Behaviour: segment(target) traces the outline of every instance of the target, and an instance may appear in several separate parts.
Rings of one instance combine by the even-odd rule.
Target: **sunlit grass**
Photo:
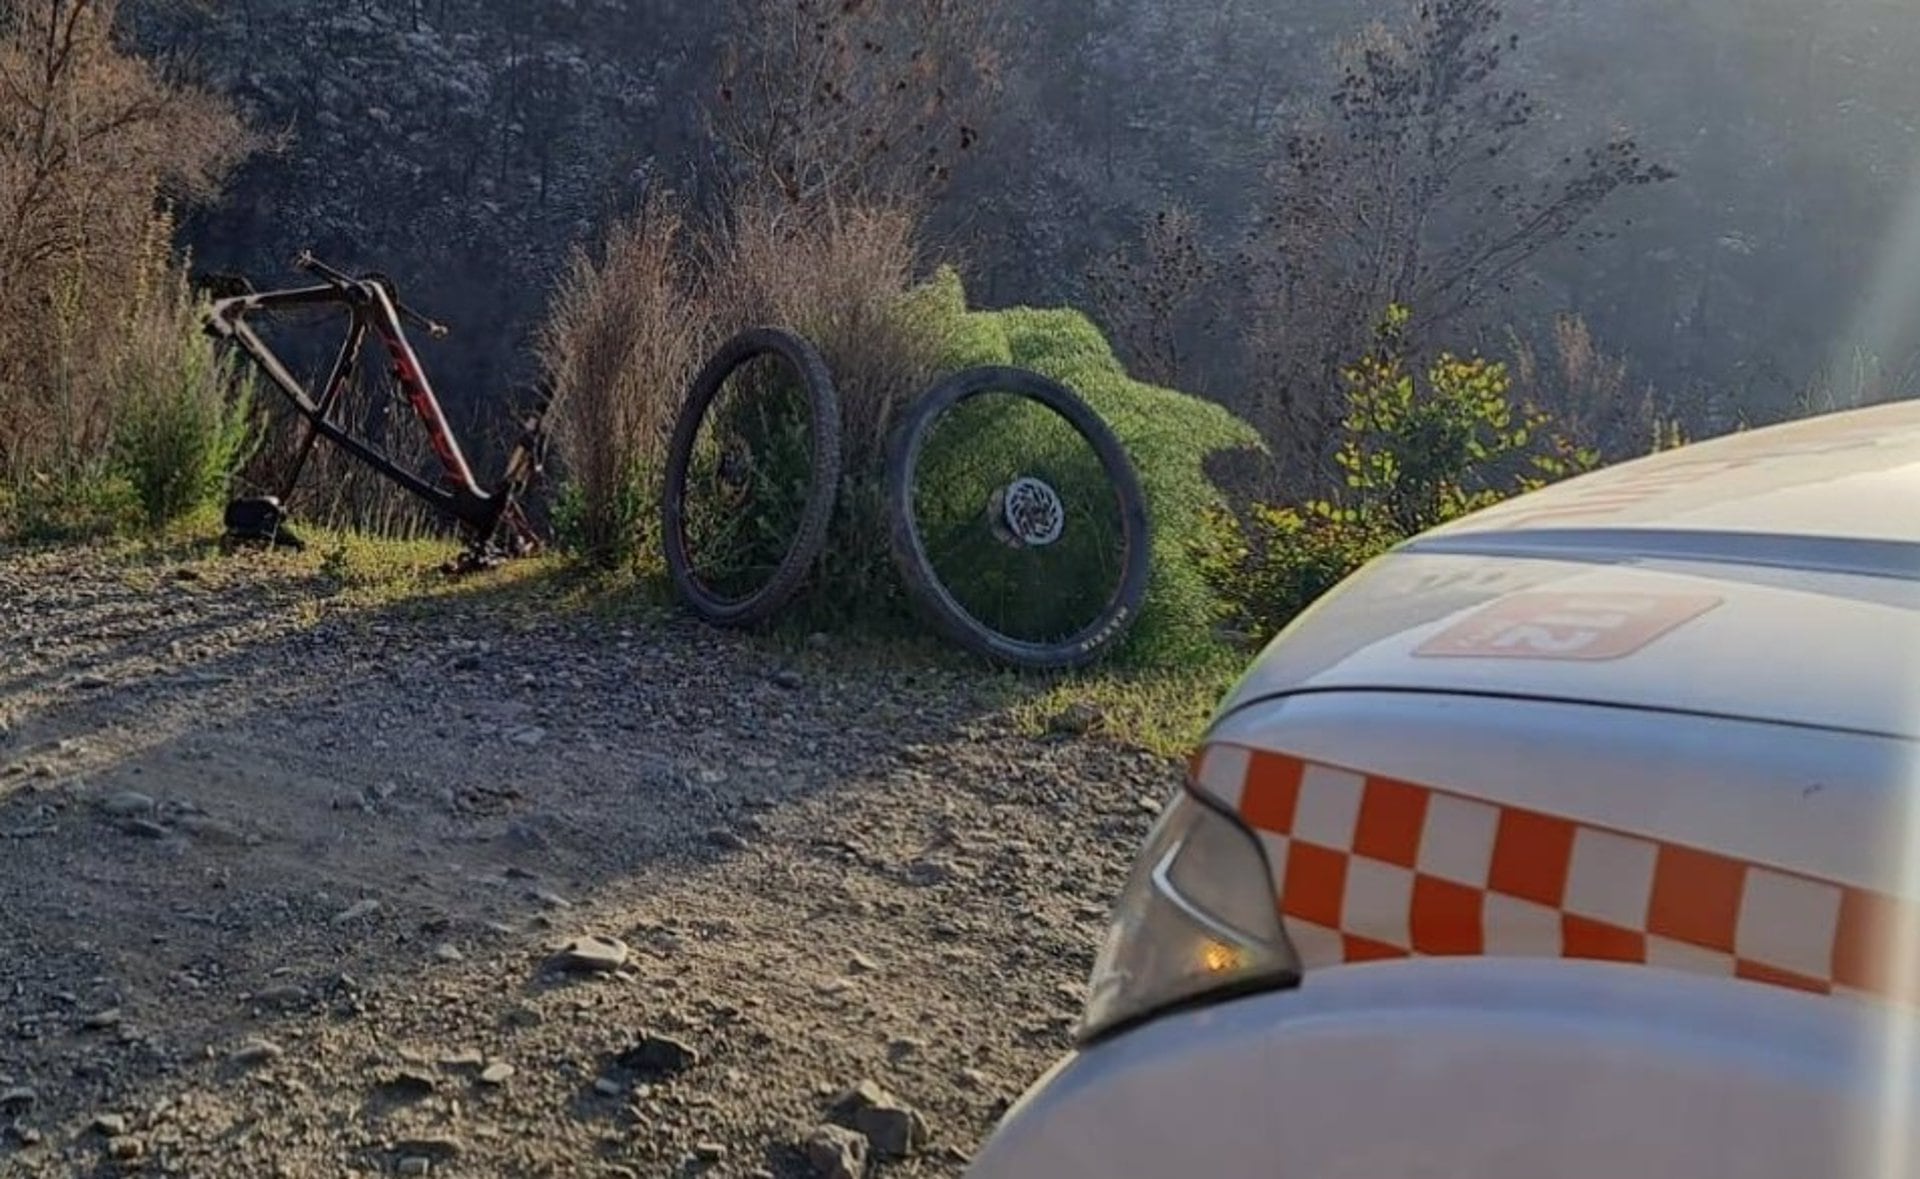
[[[1013,714],[1029,734],[1068,733],[1096,736],[1172,758],[1186,758],[1201,737],[1216,706],[1242,669],[1242,657],[1223,649],[1203,660],[1179,669],[1098,671],[1055,682],[1034,694],[1030,685],[1008,684]]]

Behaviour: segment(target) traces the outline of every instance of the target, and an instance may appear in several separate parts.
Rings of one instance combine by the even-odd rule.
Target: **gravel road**
[[[826,646],[795,655],[690,623],[534,611],[482,593],[433,609],[348,607],[315,573],[261,556],[173,563],[84,548],[0,554],[0,1175],[364,1176],[368,1175],[665,1176],[957,1175],[1001,1111],[1066,1045],[1108,903],[1177,768],[1102,740],[1024,736],[979,676],[932,666],[861,667]]]

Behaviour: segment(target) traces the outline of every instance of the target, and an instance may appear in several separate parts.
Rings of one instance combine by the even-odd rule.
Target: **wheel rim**
[[[687,460],[685,479],[679,493],[679,540],[692,586],[712,602],[725,606],[742,604],[760,593],[782,567],[798,538],[811,491],[814,438],[809,397],[802,373],[773,353],[749,357],[730,372],[704,410]]]
[[[1022,394],[989,388],[968,395],[927,423],[916,444],[909,476],[909,522],[926,568],[948,603],[983,629],[1013,643],[1047,648],[1068,643],[1098,627],[1120,594],[1132,543],[1120,493],[1094,445],[1064,415]]]

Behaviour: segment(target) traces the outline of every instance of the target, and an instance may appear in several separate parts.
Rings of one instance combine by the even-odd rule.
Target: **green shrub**
[[[1027,368],[1060,382],[1083,398],[1113,430],[1129,454],[1142,483],[1153,527],[1153,575],[1146,607],[1122,651],[1122,660],[1137,665],[1172,665],[1201,657],[1213,645],[1213,627],[1221,608],[1189,541],[1205,529],[1210,513],[1224,509],[1224,500],[1203,469],[1208,457],[1220,451],[1260,447],[1257,431],[1217,404],[1131,379],[1092,320],[1074,310],[1020,308],[998,311],[966,311],[962,285],[951,271],[942,271],[922,293],[920,306],[948,316],[946,363],[949,370],[990,363]],[[1032,421],[1051,417],[1037,409],[1038,419],[981,425],[1020,442],[1023,455],[1044,454],[1054,449],[1040,445]],[[1068,486],[1105,477],[1089,462],[1086,470],[1061,476]],[[1105,588],[1110,573],[1088,566],[1089,587]]]
[[[63,467],[58,475],[40,473],[24,478],[0,498],[0,536],[30,543],[60,542],[98,538],[132,531],[143,517],[138,494],[125,477],[99,464],[83,467]]]
[[[592,563],[615,566],[644,561],[658,553],[657,481],[638,468],[607,490],[597,491],[590,500],[587,484],[574,478],[562,481],[550,509],[554,541],[562,551],[578,554]]]
[[[1263,639],[1277,633],[1307,606],[1368,562],[1403,540],[1507,498],[1597,466],[1597,453],[1570,440],[1546,412],[1513,403],[1509,371],[1503,363],[1441,352],[1422,370],[1409,357],[1403,330],[1410,315],[1394,305],[1376,331],[1376,349],[1344,371],[1346,407],[1336,459],[1345,487],[1337,497],[1291,505],[1253,504],[1242,518],[1223,512],[1211,512],[1195,539],[1193,552],[1235,626]]]
[[[134,489],[146,526],[157,529],[212,504],[221,496],[234,472],[245,462],[256,436],[252,424],[254,378],[239,356],[219,351],[215,343],[196,329],[202,308],[181,289],[133,332],[113,374],[118,387],[111,448],[113,468]]]

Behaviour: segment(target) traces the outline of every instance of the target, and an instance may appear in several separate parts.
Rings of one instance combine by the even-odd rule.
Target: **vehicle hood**
[[[1222,711],[1293,692],[1364,688],[1507,695],[1658,709],[1920,738],[1920,402],[1902,402],[1733,435],[1628,463],[1527,495],[1423,535],[1378,560],[1314,606],[1266,649],[1226,701]]]

